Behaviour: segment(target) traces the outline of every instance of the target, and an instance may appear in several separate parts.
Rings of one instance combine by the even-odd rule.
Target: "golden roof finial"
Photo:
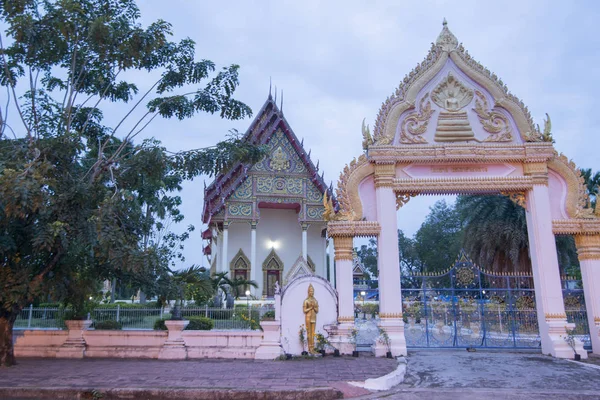
[[[436,45],[440,47],[445,51],[450,52],[458,47],[458,41],[456,37],[448,28],[447,21],[444,17],[443,22],[443,28],[436,41]]]

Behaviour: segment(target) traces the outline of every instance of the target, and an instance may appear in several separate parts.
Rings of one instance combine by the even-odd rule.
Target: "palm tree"
[[[531,261],[529,257],[529,245],[525,210],[516,204],[506,196],[500,195],[479,196],[473,195],[459,196],[456,207],[462,221],[464,234],[463,246],[476,263],[487,269],[497,272],[526,272],[531,271]],[[574,267],[578,268],[579,264],[573,238],[569,236],[558,236],[556,240],[557,253],[559,264],[563,270]]]
[[[582,175],[584,179],[587,190],[592,202],[592,207],[595,208],[596,204],[596,196],[600,187],[600,171],[593,173],[591,167],[586,169],[580,169]]]
[[[456,207],[464,228],[463,247],[476,263],[485,268],[497,272],[507,272],[526,271],[530,270],[530,262],[528,252],[528,242],[526,218],[524,209],[511,201],[508,197],[500,195],[479,196],[471,195],[458,197]]]
[[[186,291],[192,292],[202,296],[210,297],[214,292],[213,286],[208,276],[207,276],[205,268],[193,265],[189,268],[176,271],[170,271],[169,290],[169,295],[174,296],[175,298],[175,305],[172,311],[172,319],[181,319],[179,307],[182,305]]]
[[[242,293],[244,293],[247,288],[250,287],[258,288],[258,285],[256,281],[238,277],[232,279],[227,276],[229,272],[221,272],[213,275],[212,280],[212,287],[216,290],[220,289],[229,294],[233,295],[235,299],[239,299]]]

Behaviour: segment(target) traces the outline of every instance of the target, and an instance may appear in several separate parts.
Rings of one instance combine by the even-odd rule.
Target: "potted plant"
[[[326,354],[326,349],[327,347],[331,347],[331,345],[326,337],[321,333],[317,333],[316,336],[316,345],[315,347],[318,352],[324,357]]]
[[[298,334],[299,335],[299,339],[302,349],[302,353],[300,353],[304,356],[308,355],[308,353],[305,349],[307,346],[307,337],[305,328],[303,324],[300,327]]]
[[[261,321],[274,321],[275,319],[275,311],[273,310],[269,310],[264,313],[261,318]]]
[[[353,349],[352,355],[353,357],[357,357],[359,356],[359,352],[357,350],[357,342],[358,330],[354,326],[350,331],[348,335],[349,341],[353,346],[354,350]]]
[[[393,358],[393,356],[391,350],[391,340],[385,329],[384,329],[380,327],[379,330],[379,335],[378,342],[386,347],[386,358]]]
[[[572,349],[574,353],[574,359],[575,361],[579,361],[581,360],[581,356],[576,351],[575,346],[575,342],[577,339],[575,336],[575,330],[573,329],[568,329],[567,327],[566,332],[565,340],[567,343]]]

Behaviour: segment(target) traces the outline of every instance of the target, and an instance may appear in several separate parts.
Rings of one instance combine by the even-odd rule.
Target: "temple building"
[[[270,93],[268,98],[245,134],[244,141],[268,146],[268,154],[259,162],[253,165],[241,163],[233,166],[227,173],[219,175],[205,190],[204,199],[203,222],[209,226],[201,236],[209,242],[203,250],[210,260],[211,273],[228,272],[229,278],[242,278],[255,280],[259,287],[253,290],[253,296],[259,298],[272,298],[275,292],[276,283],[283,287],[293,276],[309,273],[334,280],[334,271],[328,271],[326,223],[323,217],[324,209],[323,202],[324,192],[332,199],[332,189],[327,187],[314,164],[287,122]]]

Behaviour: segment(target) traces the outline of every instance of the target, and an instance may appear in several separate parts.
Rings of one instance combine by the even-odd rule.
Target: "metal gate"
[[[535,305],[535,297],[532,275],[522,273],[510,274],[484,271],[478,268],[462,250],[454,265],[448,270],[438,273],[402,276],[402,296],[407,348],[427,348],[431,347],[446,348],[539,348],[541,345]]]
[[[569,276],[563,276],[561,278],[563,294],[563,299],[568,322],[575,324],[574,335],[583,342],[584,349],[592,350],[591,343],[590,333],[585,304],[585,300],[581,278]]]

